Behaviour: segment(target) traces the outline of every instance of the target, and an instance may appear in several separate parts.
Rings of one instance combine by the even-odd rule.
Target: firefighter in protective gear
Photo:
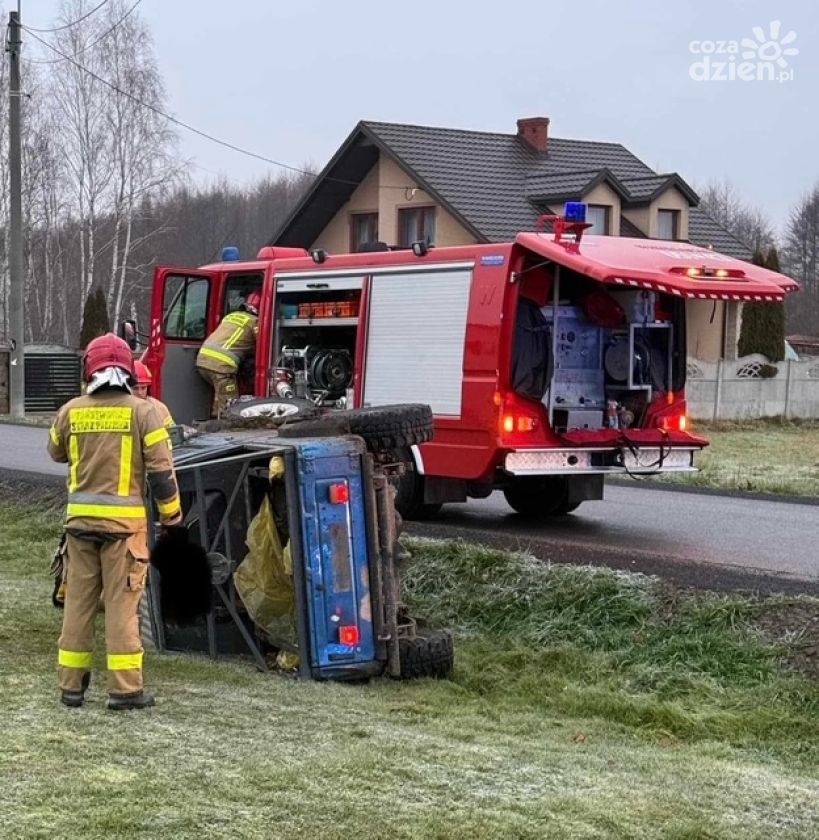
[[[84,359],[85,394],[68,402],[60,409],[51,428],[48,450],[53,460],[69,464],[66,539],[68,579],[57,667],[64,705],[81,707],[90,676],[93,655],[94,623],[101,591],[104,599],[108,678],[109,708],[117,710],[151,707],[154,698],[143,691],[142,648],[139,631],[138,605],[145,586],[148,566],[147,515],[143,492],[147,478],[163,525],[174,525],[181,520],[180,500],[168,441],[168,433],[154,407],[130,393],[134,374],[132,353],[124,341],[111,333],[90,341]]]
[[[196,365],[199,374],[212,386],[214,393],[212,416],[218,418],[222,415],[229,401],[238,396],[238,385],[237,378],[239,366],[243,358],[254,351],[258,334],[259,309],[262,295],[257,291],[251,291],[237,311],[232,312],[225,316],[216,329],[204,342],[197,356]]]
[[[151,371],[141,362],[137,360],[134,364],[135,379],[136,383],[132,390],[134,394],[150,403],[156,410],[163,424],[167,429],[175,425],[172,415],[165,404],[149,395],[152,379]],[[52,562],[51,572],[54,578],[54,587],[52,593],[52,602],[55,607],[60,609],[64,608],[67,581],[68,563],[66,555],[66,536],[64,532]],[[104,605],[104,600],[101,594],[101,600]]]
[[[145,364],[138,360],[134,362],[134,370],[136,383],[132,393],[145,400],[155,408],[164,426],[168,428],[175,425],[173,418],[167,406],[161,401],[151,396],[150,392],[152,380],[152,374]]]

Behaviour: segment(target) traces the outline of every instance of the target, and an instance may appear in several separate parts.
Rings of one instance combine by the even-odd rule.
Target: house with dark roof
[[[420,239],[439,246],[513,240],[518,232],[534,229],[537,218],[543,213],[560,213],[566,201],[585,201],[592,234],[689,241],[743,259],[751,259],[750,250],[699,208],[699,196],[678,173],[657,173],[621,144],[550,137],[548,117],[518,119],[516,132],[510,134],[365,121],[355,127],[273,238],[271,244],[323,248],[331,253],[357,251],[378,241],[403,248]],[[688,309],[689,353],[705,360],[736,356],[739,313],[738,304],[694,301]]]

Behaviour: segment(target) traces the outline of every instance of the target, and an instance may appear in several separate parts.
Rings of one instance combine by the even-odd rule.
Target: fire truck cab
[[[329,411],[397,403],[429,403],[435,418],[435,438],[406,454],[414,465],[399,489],[398,506],[407,517],[433,513],[444,503],[483,497],[500,488],[514,510],[533,517],[566,514],[588,499],[602,499],[604,476],[693,471],[695,454],[708,443],[686,428],[686,300],[778,302],[798,286],[786,276],[685,242],[584,235],[583,205],[567,205],[566,216],[543,218],[552,230],[520,233],[513,242],[434,248],[418,242],[410,249],[336,255],[293,248],[263,247],[252,261],[239,260],[236,249],[225,249],[222,261],[196,269],[161,265],[155,270],[149,341],[143,359],[153,372],[154,394],[167,403],[178,423],[207,418],[212,394],[194,366],[200,344],[251,290],[261,290],[259,333],[254,363],[240,373],[240,392],[254,398],[234,405],[236,411],[297,413],[304,400]]]

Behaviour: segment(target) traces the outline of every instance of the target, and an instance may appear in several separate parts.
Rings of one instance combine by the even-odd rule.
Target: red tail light
[[[333,504],[348,504],[350,499],[349,485],[345,483],[335,484],[329,486],[329,501]]]
[[[359,628],[355,625],[339,626],[339,643],[343,645],[352,646],[358,645],[360,640],[360,635]]]
[[[688,424],[687,416],[683,413],[681,414],[670,414],[661,418],[660,421],[660,428],[670,431],[686,431]]]
[[[498,422],[498,434],[505,443],[515,445],[524,445],[532,442],[533,434],[541,430],[542,426],[541,417],[543,413],[543,408],[540,404],[520,398],[512,393],[501,394],[497,392],[494,402],[499,407]]]

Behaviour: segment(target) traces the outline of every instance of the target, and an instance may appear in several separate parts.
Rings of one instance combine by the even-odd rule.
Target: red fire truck
[[[155,273],[148,347],[143,358],[153,372],[155,394],[167,403],[178,423],[208,417],[211,392],[194,367],[202,340],[253,290],[261,290],[260,328],[254,364],[240,374],[241,397],[232,410],[245,415],[262,412],[294,414],[318,407],[329,411],[403,403],[425,403],[432,407],[436,426],[433,440],[405,454],[414,465],[399,489],[399,507],[408,517],[433,513],[444,503],[485,496],[500,488],[513,509],[533,517],[570,513],[584,500],[602,499],[604,476],[693,471],[695,454],[708,443],[686,429],[686,301],[779,301],[798,286],[788,277],[686,242],[584,235],[583,206],[568,207],[566,216],[546,218],[552,230],[520,233],[514,242],[435,248],[420,242],[399,251],[378,243],[368,252],[339,255],[281,247],[263,247],[254,260],[240,260],[235,248],[225,248],[222,261],[199,268],[159,266]]]

